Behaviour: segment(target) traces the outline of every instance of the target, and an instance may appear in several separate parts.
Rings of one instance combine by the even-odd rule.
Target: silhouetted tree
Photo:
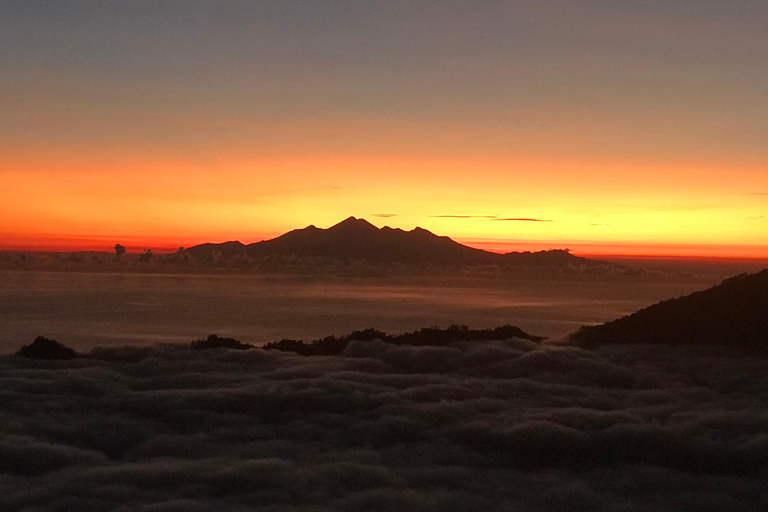
[[[149,262],[152,258],[153,254],[151,249],[147,249],[141,253],[139,256],[139,260],[143,262]]]
[[[118,259],[126,252],[126,248],[122,245],[118,243],[119,244],[116,244],[114,248],[116,255],[116,259]]]

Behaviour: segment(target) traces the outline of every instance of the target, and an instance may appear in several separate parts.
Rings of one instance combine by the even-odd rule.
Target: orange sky
[[[7,249],[109,249],[118,241],[137,251],[145,248],[168,249],[205,242],[235,239],[252,242],[311,224],[326,228],[350,215],[366,218],[378,226],[388,225],[410,229],[418,225],[475,246],[501,251],[571,247],[577,253],[624,254],[768,256],[765,234],[767,196],[744,191],[768,189],[761,173],[748,168],[725,172],[703,166],[667,168],[657,164],[638,165],[504,159],[484,160],[458,157],[448,160],[358,158],[334,159],[313,157],[305,160],[269,160],[210,164],[204,168],[129,163],[123,169],[112,163],[108,173],[92,162],[38,166],[39,159],[0,169],[4,177],[4,199],[0,205],[3,223],[2,246]]]
[[[341,1],[314,5],[287,1],[279,10],[265,5],[192,1],[130,8],[130,2],[76,7],[54,3],[38,9],[23,1],[0,5],[0,46],[12,49],[0,55],[0,249],[110,249],[118,241],[133,250],[173,248],[211,241],[256,241],[311,224],[325,228],[353,214],[379,226],[422,227],[472,245],[502,251],[568,247],[581,254],[698,255],[768,257],[768,102],[764,91],[768,78],[768,8],[740,3],[725,15],[716,2],[684,0],[670,5],[596,1],[487,2],[482,9],[458,4],[451,9],[420,2],[350,8]]]

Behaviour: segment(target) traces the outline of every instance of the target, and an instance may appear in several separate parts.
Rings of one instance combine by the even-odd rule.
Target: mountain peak
[[[426,229],[417,226],[417,227],[414,228],[409,232],[417,234],[421,236],[426,235],[437,237],[439,235],[436,235],[430,231]]]
[[[398,228],[384,227],[380,229],[364,219],[351,216],[329,228],[308,227],[291,231],[273,239],[254,243],[244,247],[238,244],[206,244],[188,249],[189,253],[203,259],[217,250],[227,257],[243,253],[251,258],[295,257],[323,261],[348,261],[357,260],[372,263],[429,265],[474,265],[489,264],[568,265],[574,262],[589,263],[589,260],[581,260],[564,252],[566,258],[552,258],[550,254],[539,254],[501,255],[466,246],[452,240],[446,236],[439,236],[425,229],[417,227],[409,231]]]
[[[329,228],[329,230],[348,229],[357,229],[374,230],[379,231],[373,224],[362,218],[358,218],[351,216],[346,219]]]

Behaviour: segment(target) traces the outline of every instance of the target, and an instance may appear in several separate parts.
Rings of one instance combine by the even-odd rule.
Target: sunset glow
[[[84,10],[80,2],[33,7],[24,2],[6,2],[0,10],[0,45],[16,50],[1,54],[0,103],[0,250],[109,250],[118,241],[133,250],[162,249],[236,239],[249,243],[312,224],[325,228],[351,215],[405,230],[418,226],[475,246],[497,251],[566,248],[585,254],[768,257],[768,102],[765,97],[768,55],[764,7],[737,7],[727,16],[708,2],[641,10],[625,2],[576,4],[556,1],[511,5],[494,1],[478,12],[467,5],[437,12],[424,5],[347,9],[337,3],[281,9],[235,3],[193,2],[135,10],[114,2]]]

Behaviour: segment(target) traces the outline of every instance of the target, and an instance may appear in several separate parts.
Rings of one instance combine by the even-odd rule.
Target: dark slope
[[[274,239],[248,245],[246,249],[250,256],[291,255],[339,260],[365,260],[371,263],[403,263],[410,264],[427,263],[448,264],[471,263],[491,263],[495,254],[461,245],[447,237],[442,237],[420,228],[408,231],[386,227],[379,229],[363,219],[351,217],[327,229],[320,229],[313,226],[292,231]]]
[[[312,226],[291,231],[279,237],[245,246],[238,242],[228,242],[224,244],[203,244],[186,250],[194,258],[203,258],[217,252],[226,258],[241,255],[257,258],[276,256],[293,256],[345,261],[364,260],[373,264],[399,263],[404,264],[471,265],[487,264],[536,266],[599,265],[603,263],[571,255],[565,250],[499,254],[469,247],[454,241],[446,236],[439,236],[419,227],[409,231],[389,227],[377,228],[365,220],[351,217],[325,230]]]
[[[238,241],[229,241],[222,243],[207,243],[199,245],[186,249],[184,252],[196,258],[200,258],[209,256],[214,252],[220,253],[223,257],[227,258],[239,255],[244,253],[246,249],[245,245]]]
[[[621,343],[722,345],[754,349],[768,352],[768,283],[768,269],[755,274],[743,274],[726,280],[714,287],[679,298],[663,301],[630,315],[599,326],[583,327],[571,336],[571,340],[584,345],[616,344]]]
[[[605,262],[572,255],[568,250],[562,250],[555,249],[551,250],[532,252],[528,251],[524,252],[513,252],[502,254],[501,265],[541,266],[557,266],[580,265],[590,267],[603,266],[620,267],[620,265],[612,264]]]

